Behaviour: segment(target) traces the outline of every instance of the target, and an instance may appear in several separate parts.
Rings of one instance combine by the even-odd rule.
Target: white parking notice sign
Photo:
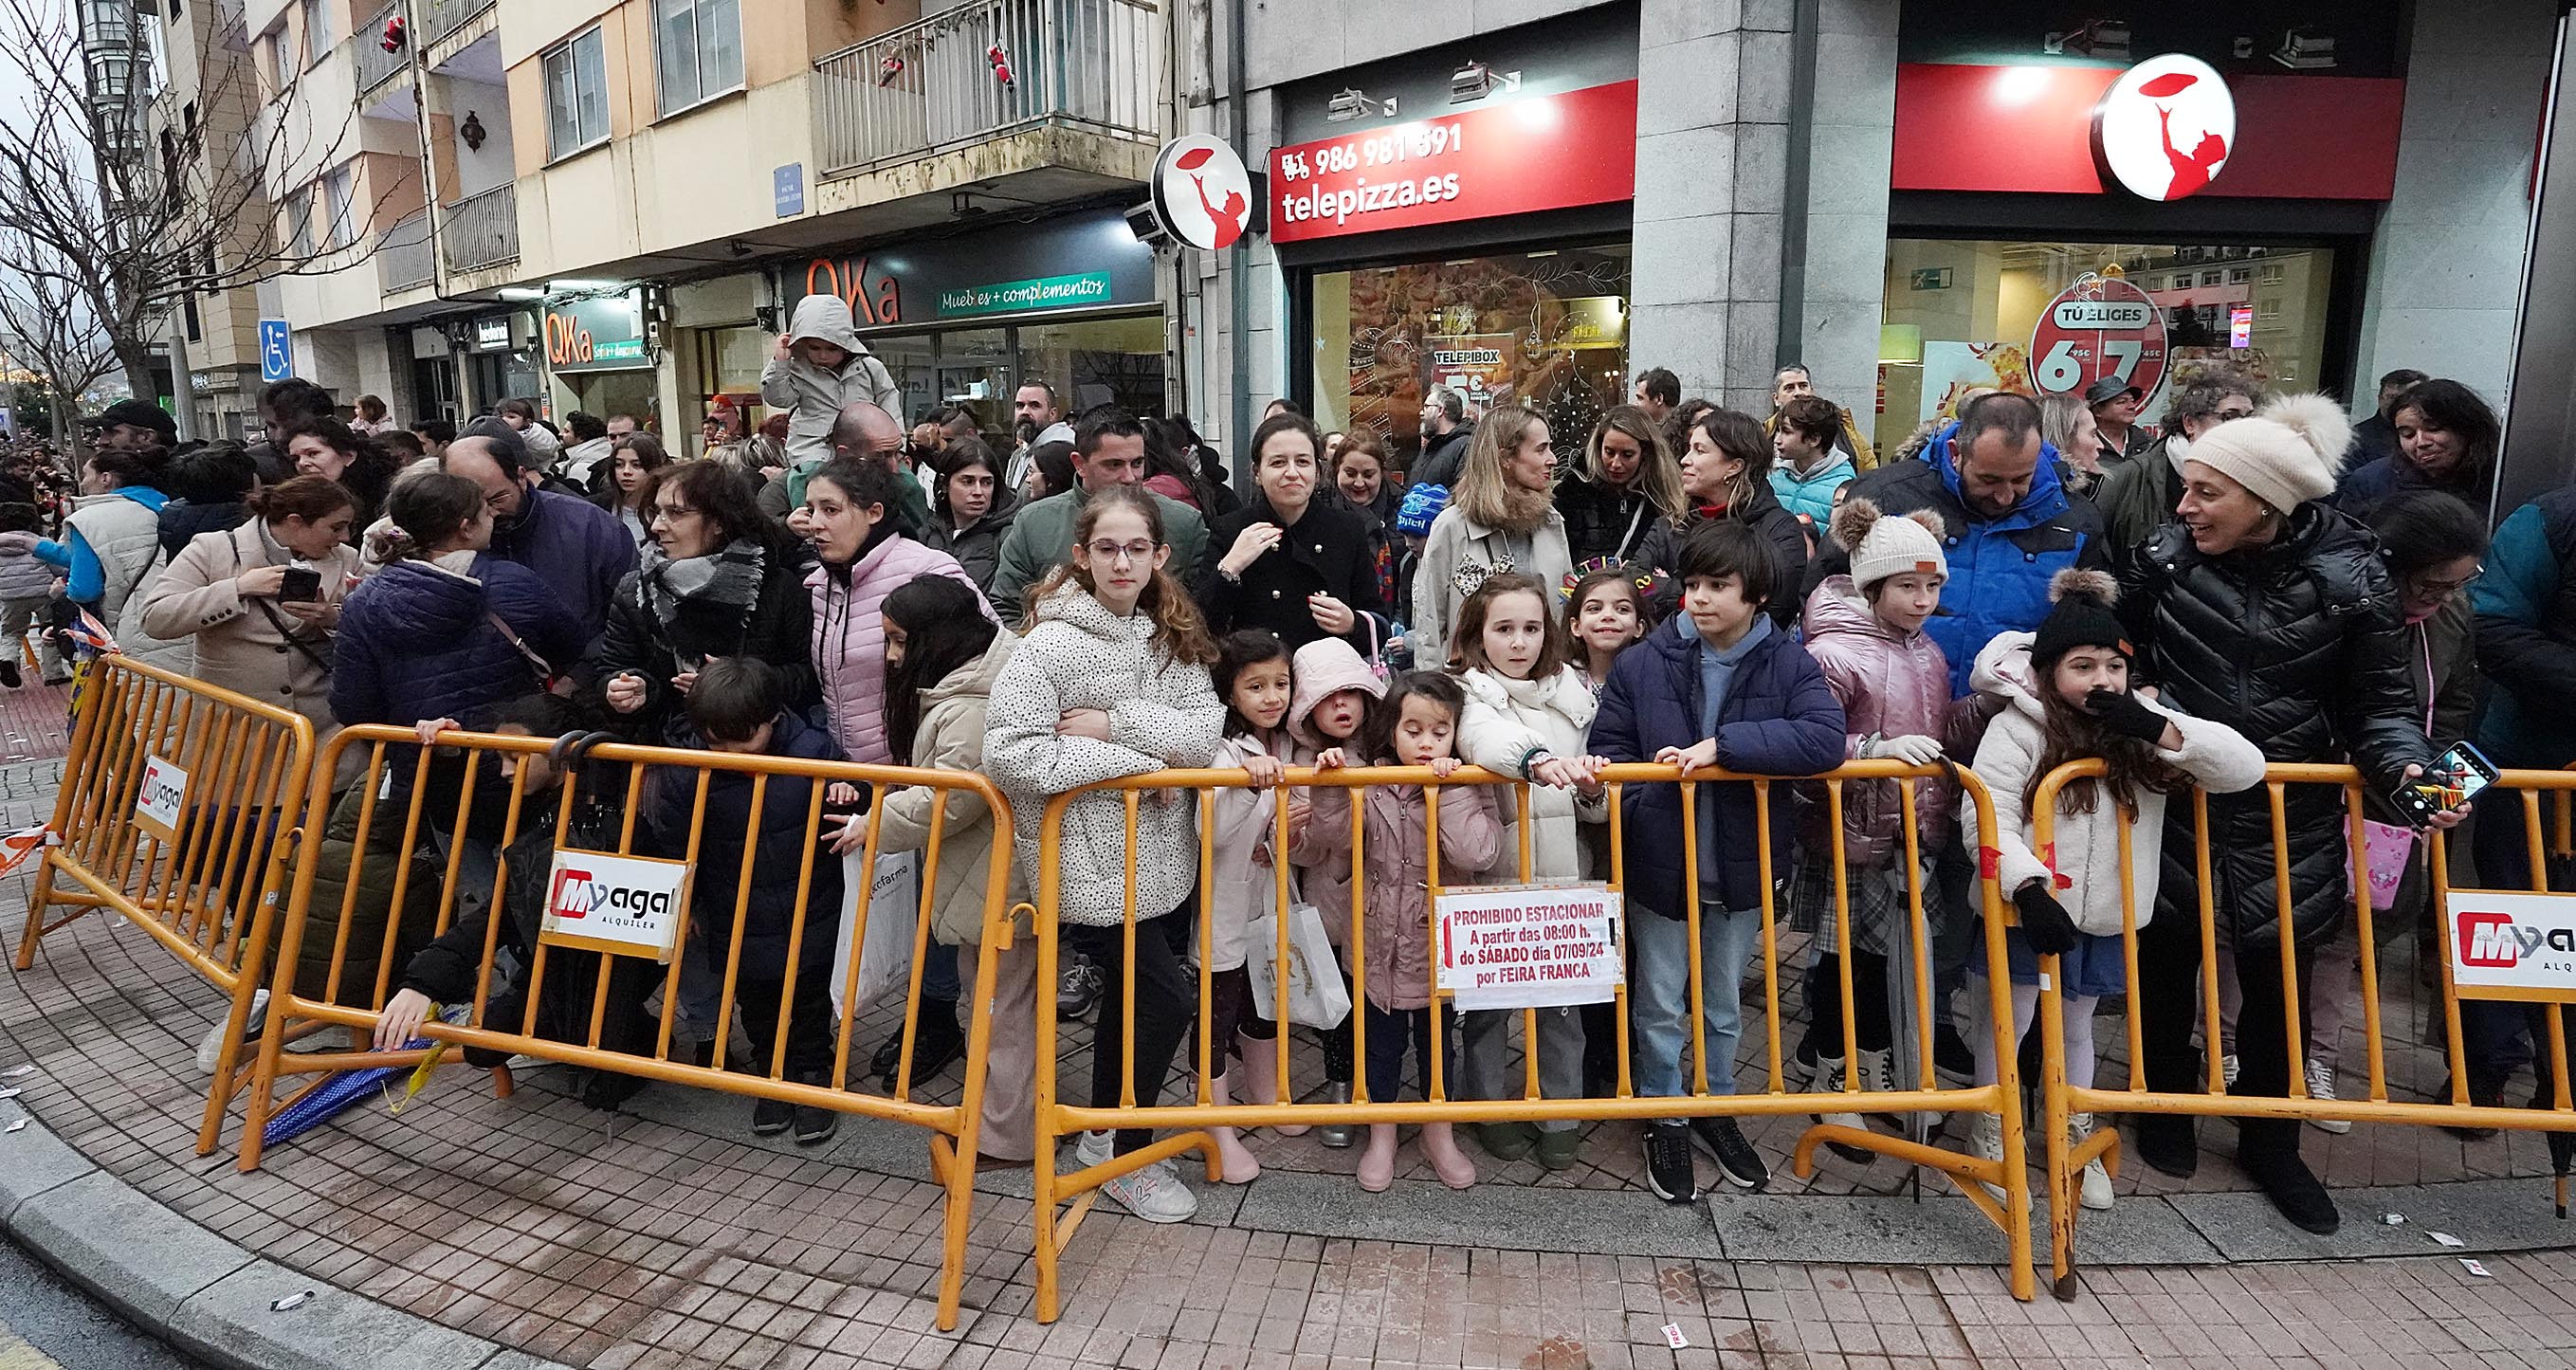
[[[554,853],[540,938],[543,943],[617,955],[642,956],[667,964],[673,955],[693,867],[684,862],[560,848]]]
[[[1623,896],[1600,882],[1541,886],[1478,887],[1441,893],[1436,904],[1440,931],[1438,983],[1459,1008],[1472,1010],[1547,1007],[1612,1001],[1624,979]]]

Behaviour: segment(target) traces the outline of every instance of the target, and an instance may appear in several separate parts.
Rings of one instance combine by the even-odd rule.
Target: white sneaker
[[[2335,1084],[2335,1074],[2333,1069],[2312,1060],[2306,1064],[2306,1083],[2308,1094],[2312,1099],[2327,1102],[2338,1102]],[[2320,1130],[2337,1135],[2350,1133],[2352,1125],[2350,1120],[2312,1117],[2308,1121]]]
[[[1109,1182],[1100,1188],[1105,1196],[1135,1216],[1153,1223],[1175,1223],[1185,1221],[1196,1214],[1198,1206],[1196,1195],[1178,1176],[1170,1161],[1164,1160],[1148,1165]]]
[[[1988,1113],[1976,1114],[1970,1137],[1971,1154],[1980,1159],[2000,1163],[2004,1157],[2004,1144],[2000,1115]],[[1987,1191],[1999,1204],[2006,1199],[2005,1191],[1995,1184],[1984,1184]]]
[[[199,1073],[210,1074],[218,1068],[226,1023],[220,1019],[208,1029],[196,1048],[195,1063]],[[255,990],[253,1002],[245,1030],[244,1046],[258,1040],[264,1030],[266,1008],[270,992],[265,989]]]
[[[2221,1056],[2221,1073],[2222,1083],[2225,1088],[2232,1089],[2238,1080],[2241,1068],[2240,1059],[2236,1054],[2231,1053]]]
[[[1842,1092],[1846,1067],[1845,1059],[1819,1056],[1813,1064],[1807,1087],[1807,1091],[1822,1094],[1838,1094]],[[1866,1123],[1859,1114],[1846,1112],[1829,1112],[1815,1115],[1821,1123],[1866,1131]],[[1864,1078],[1860,1083],[1863,1089],[1871,1087],[1871,1082]],[[1865,1069],[1868,1053],[1863,1053]]]
[[[2080,1178],[2079,1202],[2082,1208],[2094,1211],[2104,1211],[2113,1207],[2114,1197],[2112,1182],[2101,1158],[2097,1155],[2085,1165]],[[2093,1133],[2093,1114],[2072,1114],[2069,1119],[2070,1144],[2081,1144]]]
[[[1078,1168],[1087,1168],[1108,1162],[1114,1155],[1115,1132],[1110,1131],[1086,1131],[1078,1135],[1075,1151]]]

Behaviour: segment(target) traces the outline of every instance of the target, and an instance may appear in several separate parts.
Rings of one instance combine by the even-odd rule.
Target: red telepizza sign
[[[1276,149],[1271,153],[1271,238],[1285,243],[1627,200],[1634,197],[1637,84],[1634,80],[1485,107]]]
[[[2152,399],[2164,377],[2167,361],[2167,330],[2162,310],[2141,288],[2124,279],[2087,274],[2051,300],[2041,313],[2031,343],[2030,366],[2033,382],[2043,394],[2081,394],[2093,383],[2106,377],[2116,378]]]

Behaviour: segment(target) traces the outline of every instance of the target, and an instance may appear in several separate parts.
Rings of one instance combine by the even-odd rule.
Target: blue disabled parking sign
[[[269,382],[284,380],[292,374],[289,323],[282,319],[260,319],[258,329],[262,381]]]

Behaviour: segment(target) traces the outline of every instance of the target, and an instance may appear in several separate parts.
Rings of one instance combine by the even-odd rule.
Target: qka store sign
[[[644,368],[652,366],[641,324],[641,302],[637,291],[609,298],[552,303],[543,310],[541,333],[549,367],[558,372],[568,372]]]
[[[2449,891],[2450,936],[2448,940],[2453,980],[2460,998],[2576,1002],[2576,895],[2524,893],[2456,889]]]
[[[856,328],[867,330],[961,318],[1011,316],[1100,308],[1151,307],[1157,303],[1153,250],[1137,240],[1119,211],[1112,209],[1070,214],[1015,227],[809,259],[800,274],[791,269],[784,283],[791,298],[831,294],[847,303]]]
[[[1271,157],[1270,237],[1284,243],[1629,200],[1634,196],[1637,82],[1629,81],[1550,95],[1535,95],[1455,114],[1275,149]]]

